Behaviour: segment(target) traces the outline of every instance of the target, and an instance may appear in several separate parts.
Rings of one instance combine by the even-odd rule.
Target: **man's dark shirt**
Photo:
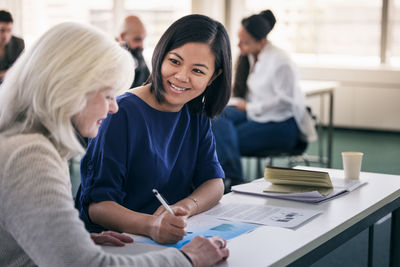
[[[0,71],[8,70],[11,66],[13,64],[24,49],[24,43],[23,39],[13,36],[12,36],[9,43],[6,45],[5,49],[5,53],[4,57],[0,58]]]
[[[128,50],[134,58],[136,60],[137,64],[135,71],[135,77],[131,87],[132,88],[139,86],[140,86],[146,81],[150,74],[149,70],[143,57],[142,53],[142,49],[138,48],[136,49],[132,49],[134,50],[128,49]]]

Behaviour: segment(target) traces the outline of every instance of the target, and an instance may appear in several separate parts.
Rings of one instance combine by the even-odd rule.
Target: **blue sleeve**
[[[206,181],[211,179],[218,178],[224,178],[225,175],[221,166],[218,160],[216,152],[216,146],[214,136],[211,129],[211,120],[203,115],[202,114],[200,121],[199,137],[200,137],[199,141],[198,158],[197,156],[196,169],[194,179],[194,185],[196,188]]]
[[[118,113],[109,116],[103,122],[99,130],[98,136],[90,141],[87,152],[81,164],[82,179],[85,198],[87,205],[93,202],[110,201],[115,201],[121,205],[126,195],[124,188],[128,163],[129,149],[129,117],[125,109],[120,109]]]

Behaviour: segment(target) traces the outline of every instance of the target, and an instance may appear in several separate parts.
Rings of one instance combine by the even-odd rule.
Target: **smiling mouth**
[[[175,85],[170,82],[168,82],[171,88],[175,91],[180,92],[178,93],[183,92],[189,89],[190,88],[185,88],[179,87]]]

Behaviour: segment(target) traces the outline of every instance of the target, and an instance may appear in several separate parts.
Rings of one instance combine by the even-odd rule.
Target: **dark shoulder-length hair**
[[[230,42],[226,30],[222,24],[206,16],[194,14],[182,17],[171,25],[161,37],[155,48],[152,59],[152,72],[145,84],[151,83],[150,89],[155,95],[158,102],[164,102],[164,97],[165,89],[162,82],[161,67],[164,59],[168,52],[185,44],[191,42],[205,43],[209,45],[215,57],[215,75],[221,70],[221,74],[211,83],[201,95],[193,99],[188,103],[190,112],[196,114],[204,112],[208,117],[212,118],[222,112],[230,97],[231,92],[232,64]]]
[[[233,94],[235,97],[239,97],[245,99],[247,95],[248,90],[247,85],[247,81],[250,70],[250,64],[247,55],[240,55],[236,63],[236,69],[234,78],[233,89]]]

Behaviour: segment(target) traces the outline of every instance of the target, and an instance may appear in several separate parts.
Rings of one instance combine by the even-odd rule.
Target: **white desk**
[[[219,266],[284,266],[288,265],[299,266],[307,266],[319,259],[354,236],[366,229],[392,211],[392,226],[391,255],[395,256],[391,260],[392,266],[400,266],[400,230],[400,176],[369,173],[361,173],[361,179],[368,181],[368,184],[351,193],[318,205],[302,203],[234,193],[223,196],[222,202],[232,202],[275,205],[283,207],[321,209],[323,213],[295,230],[273,227],[263,226],[250,233],[240,236],[229,241],[228,246],[230,253],[230,258]],[[145,244],[136,244],[120,248],[105,247],[105,249],[114,253],[143,253]],[[337,170],[329,170],[331,177],[343,177],[343,171]],[[318,170],[328,170],[323,168],[301,167],[304,168]],[[145,249],[153,249],[148,244]]]
[[[328,81],[314,81],[302,80],[300,82],[300,86],[306,97],[320,96],[320,117],[324,117],[325,108],[324,107],[324,96],[327,95],[329,96],[329,110],[328,131],[327,146],[327,150],[326,163],[323,159],[322,147],[323,145],[321,141],[319,144],[319,159],[321,163],[325,163],[328,168],[332,168],[332,154],[333,132],[333,110],[334,90],[340,85],[338,82]],[[321,136],[318,137],[322,140]]]

